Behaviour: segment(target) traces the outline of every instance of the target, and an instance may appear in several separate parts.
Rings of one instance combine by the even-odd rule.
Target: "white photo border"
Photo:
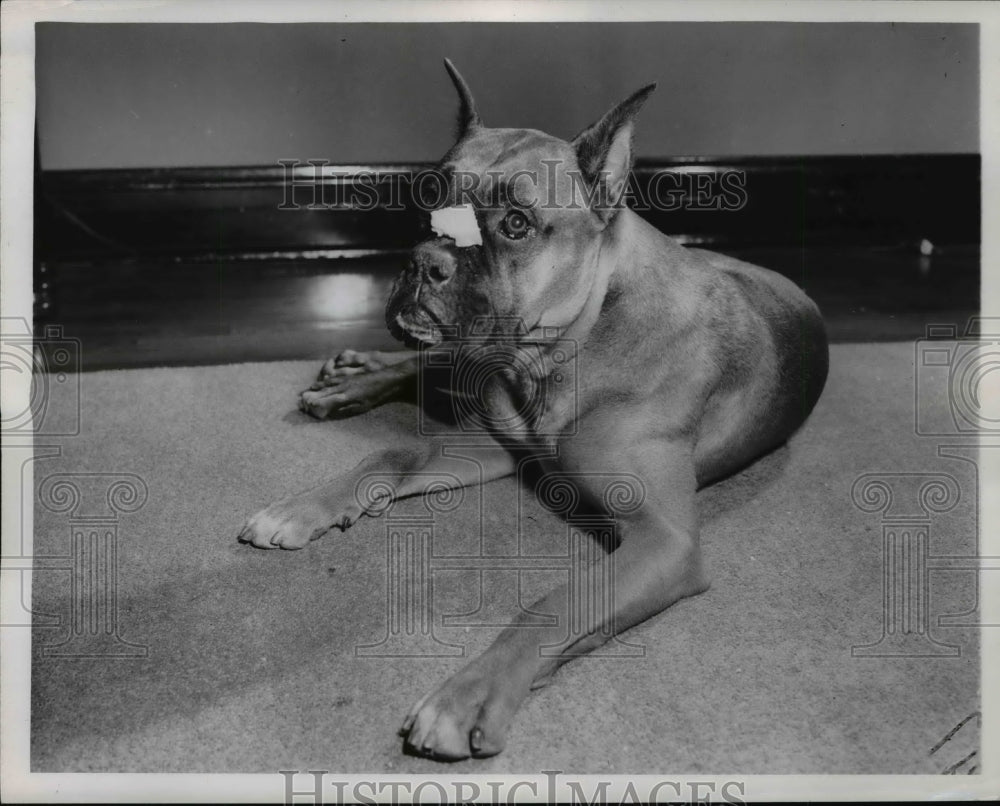
[[[630,0],[611,2],[552,0],[457,2],[342,0],[338,2],[304,2],[300,0],[212,1],[11,0],[0,5],[2,46],[0,138],[0,315],[32,319],[32,219],[35,22],[416,22],[669,21],[964,22],[980,24],[980,144],[982,159],[982,316],[1000,315],[1000,106],[1000,7],[976,2],[813,1],[701,2]],[[1000,795],[1000,688],[986,682],[999,679],[1000,629],[981,630],[982,772],[971,776],[888,775],[719,775],[675,776],[663,789],[664,776],[476,775],[330,775],[345,784],[345,793],[362,792],[373,800],[390,802],[395,782],[438,781],[452,795],[458,782],[476,782],[483,792],[506,796],[516,782],[529,782],[514,790],[512,802],[535,801],[553,792],[560,801],[569,799],[568,781],[579,781],[588,793],[601,781],[610,780],[608,800],[625,795],[628,781],[642,799],[659,783],[661,797],[676,801],[699,792],[721,797],[723,784],[739,781],[743,788],[728,794],[744,801],[981,799]],[[30,630],[0,629],[0,794],[5,802],[285,802],[285,779],[281,774],[49,774],[29,772]],[[2,546],[22,544],[31,550],[32,507],[21,508],[23,488],[33,489],[30,474],[22,479],[13,462],[3,462]],[[1000,495],[993,495],[1000,479],[1000,459],[994,451],[980,451],[983,487],[980,494],[982,554],[1000,556]],[[1000,586],[981,585],[983,622],[1000,624]],[[25,410],[29,386],[11,381],[0,391],[5,409]],[[5,612],[18,608],[18,586],[0,586],[0,607]],[[380,794],[365,785],[370,782],[387,782]],[[325,802],[334,802],[335,789],[324,791]],[[426,795],[436,803],[441,795],[432,787]]]

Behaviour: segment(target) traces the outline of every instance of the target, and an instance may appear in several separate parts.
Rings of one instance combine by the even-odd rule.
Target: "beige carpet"
[[[38,441],[61,446],[62,455],[36,462],[37,484],[58,473],[99,485],[112,478],[78,474],[135,474],[149,488],[146,504],[118,519],[118,628],[122,640],[148,647],[148,658],[50,657],[43,650],[65,639],[74,595],[69,570],[36,572],[34,609],[63,618],[63,626],[35,625],[32,694],[32,767],[34,771],[269,772],[285,769],[384,772],[441,770],[434,762],[402,755],[396,731],[409,705],[462,663],[461,657],[360,657],[355,648],[380,641],[387,631],[387,520],[365,520],[346,534],[333,532],[301,552],[263,552],[237,544],[235,537],[247,514],[275,499],[350,467],[372,449],[414,438],[415,410],[400,403],[344,422],[316,423],[295,410],[296,392],[312,379],[315,361],[181,369],[111,371],[83,375],[81,434]],[[490,760],[459,763],[453,772],[561,770],[576,773],[931,773],[944,771],[974,752],[978,739],[974,718],[932,755],[933,747],[979,706],[977,634],[972,627],[938,625],[939,616],[975,610],[975,575],[968,571],[931,572],[928,621],[934,641],[960,648],[958,657],[852,657],[852,646],[876,642],[882,634],[882,516],[852,504],[852,485],[863,473],[931,473],[951,475],[962,491],[958,505],[931,520],[930,555],[974,554],[976,471],[970,462],[937,455],[938,441],[913,434],[913,344],[835,346],[828,389],[809,422],[790,444],[743,474],[702,493],[703,537],[713,588],[625,634],[627,642],[645,648],[642,657],[588,658],[563,667],[552,686],[530,697],[513,724],[506,753]],[[435,523],[434,553],[493,553],[514,552],[516,500],[523,498],[522,545],[543,552],[565,544],[566,525],[509,480],[485,486]],[[480,609],[478,571],[434,570],[434,638],[474,652],[488,641],[500,622],[515,606],[516,572],[485,573]],[[68,557],[73,514],[36,506],[35,554]],[[561,571],[522,573],[525,598],[555,583]],[[65,398],[54,399],[51,424],[73,419]],[[468,627],[442,623],[444,616],[473,612]],[[394,517],[420,515],[419,500],[394,509]],[[942,390],[929,404],[942,413],[947,402]],[[975,767],[974,755],[958,771]]]

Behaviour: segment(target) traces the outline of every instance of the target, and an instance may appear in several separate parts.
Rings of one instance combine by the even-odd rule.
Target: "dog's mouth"
[[[392,336],[411,349],[417,349],[433,346],[440,343],[443,339],[443,335],[440,329],[440,324],[434,315],[422,308],[414,306],[409,306],[405,310],[389,314],[387,318],[387,325]]]

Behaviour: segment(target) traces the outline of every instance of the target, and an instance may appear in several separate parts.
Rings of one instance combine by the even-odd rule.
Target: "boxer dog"
[[[434,440],[424,448],[382,450],[342,477],[268,507],[249,519],[238,539],[261,548],[299,549],[334,526],[345,529],[364,514],[377,514],[389,500],[425,493],[428,475],[456,488],[515,474],[525,454],[538,456],[571,481],[580,496],[602,506],[598,479],[609,473],[635,479],[642,496],[625,511],[614,512],[614,550],[600,555],[597,576],[613,575],[613,595],[608,607],[584,608],[572,622],[527,628],[516,618],[485,652],[414,705],[400,728],[406,751],[442,760],[489,756],[502,751],[509,723],[530,690],[545,684],[561,664],[709,586],[700,553],[694,494],[699,487],[733,473],[783,443],[802,424],[820,397],[829,364],[824,325],[816,305],[789,279],[730,257],[680,246],[622,203],[632,161],[631,142],[635,116],[656,85],[643,87],[568,142],[536,130],[485,127],[466,82],[446,59],[460,102],[458,140],[439,165],[448,192],[431,215],[437,235],[416,246],[387,303],[386,318],[391,333],[416,351],[363,353],[347,351],[325,364],[312,388],[302,393],[300,408],[317,417],[343,417],[413,393],[423,353],[475,336],[481,356],[509,356],[505,371],[485,373],[483,383],[460,394],[477,396],[492,443],[477,450],[478,464],[447,455]],[[373,473],[396,480],[392,492],[367,503],[354,494],[360,481]],[[537,613],[567,614],[575,594],[567,584],[532,606]],[[462,195],[471,175],[494,197],[491,204]],[[563,354],[557,362],[547,346],[558,342]],[[514,361],[518,350],[534,355],[530,361]],[[565,361],[565,344],[573,345],[574,361]]]

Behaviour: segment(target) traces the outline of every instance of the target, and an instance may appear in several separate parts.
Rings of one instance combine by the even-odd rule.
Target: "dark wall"
[[[46,169],[263,165],[285,158],[319,158],[341,163],[436,160],[450,145],[455,100],[440,59],[450,55],[474,87],[486,124],[528,126],[568,137],[633,89],[655,79],[660,87],[644,110],[636,138],[637,154],[647,157],[690,155],[803,155],[978,152],[978,27],[971,25],[741,23],[569,24],[365,24],[221,25],[41,24],[37,26],[37,107],[42,165]]]

